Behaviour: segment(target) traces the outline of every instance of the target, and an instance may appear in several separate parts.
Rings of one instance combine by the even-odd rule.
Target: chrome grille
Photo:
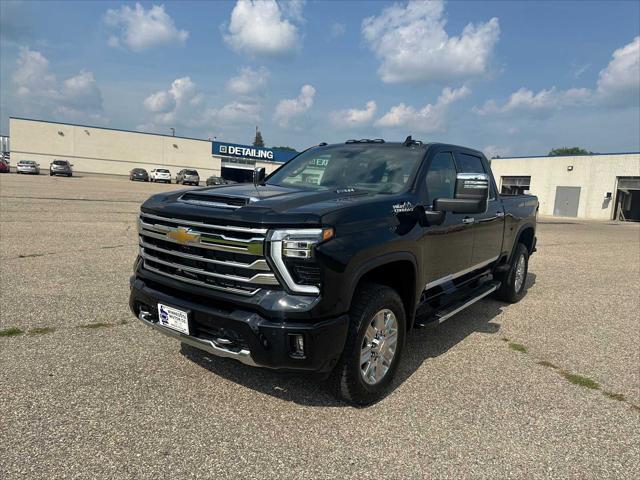
[[[208,288],[245,295],[253,295],[263,287],[278,288],[280,284],[264,258],[264,249],[266,229],[213,224],[141,213],[138,224],[140,254],[144,261],[144,268],[150,271],[173,279]]]

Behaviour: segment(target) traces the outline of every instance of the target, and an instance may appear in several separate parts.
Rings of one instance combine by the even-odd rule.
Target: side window
[[[475,156],[462,153],[456,153],[456,159],[461,173],[486,173],[481,161],[480,157]]]
[[[426,182],[428,194],[428,198],[432,201],[438,198],[453,198],[455,189],[456,175],[457,174],[452,154],[449,152],[440,152],[433,158],[426,177]]]

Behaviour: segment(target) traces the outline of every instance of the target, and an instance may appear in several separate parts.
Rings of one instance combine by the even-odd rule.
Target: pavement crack
[[[554,371],[570,383],[587,389],[600,391],[605,396],[609,398],[626,404],[636,411],[640,412],[640,406],[628,400],[624,394],[613,392],[605,389],[596,381],[586,376],[571,372],[543,359],[537,359],[536,364]],[[531,354],[526,346],[522,344],[510,341],[508,337],[502,337],[502,341],[508,344],[509,348],[520,353],[529,355],[536,360],[536,356]]]

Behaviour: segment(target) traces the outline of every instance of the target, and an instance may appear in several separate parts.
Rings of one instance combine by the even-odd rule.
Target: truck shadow
[[[216,357],[182,343],[181,352],[183,356],[203,368],[226,379],[267,395],[306,406],[345,407],[350,405],[337,399],[329,393],[321,377],[312,374],[286,373],[250,367],[230,359]],[[403,355],[393,386],[383,398],[391,394],[407,380],[427,361],[442,356],[473,333],[492,334],[500,332],[501,324],[494,320],[509,305],[489,297],[473,305],[435,328],[415,329],[409,332]],[[536,275],[530,272],[527,278],[527,290],[535,284]]]

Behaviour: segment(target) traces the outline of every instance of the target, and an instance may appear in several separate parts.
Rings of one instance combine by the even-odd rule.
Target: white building
[[[21,160],[35,160],[45,172],[54,159],[67,160],[72,164],[75,172],[126,175],[134,168],[143,168],[148,171],[157,167],[169,169],[173,177],[180,170],[186,168],[197,169],[202,179],[211,175],[221,176],[239,181],[250,179],[252,169],[263,166],[269,174],[298,152],[270,149],[190,138],[91,126],[10,117],[11,160],[12,166]]]
[[[522,193],[527,191],[539,197],[541,215],[571,217],[590,219],[619,219],[640,221],[640,152],[633,153],[597,154],[580,156],[528,157],[502,158],[491,160],[492,170],[501,193]]]

